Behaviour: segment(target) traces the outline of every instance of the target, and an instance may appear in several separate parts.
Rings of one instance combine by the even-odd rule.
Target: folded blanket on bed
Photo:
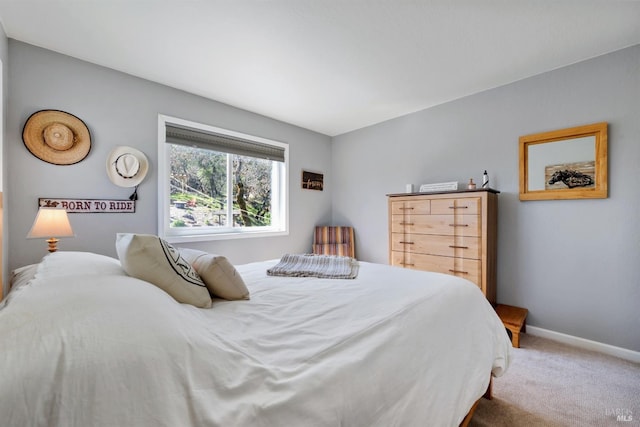
[[[354,258],[341,256],[304,254],[285,254],[277,265],[267,270],[267,274],[273,276],[298,277],[316,277],[323,278],[352,279],[356,278],[358,271],[358,262]]]

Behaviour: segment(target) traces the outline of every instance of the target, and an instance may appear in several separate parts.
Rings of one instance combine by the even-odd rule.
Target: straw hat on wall
[[[33,155],[46,162],[58,165],[71,165],[79,162],[87,156],[91,148],[91,134],[83,121],[74,115],[58,110],[42,110],[34,113],[27,119],[23,131],[23,141],[26,147]]]

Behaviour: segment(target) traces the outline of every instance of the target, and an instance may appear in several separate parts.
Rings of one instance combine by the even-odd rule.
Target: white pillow
[[[87,275],[98,275],[102,276],[107,275],[126,275],[117,259],[103,255],[89,252],[75,251],[68,251],[64,250],[51,253],[43,257],[38,268],[38,272],[41,273],[49,278],[53,277]]]
[[[10,285],[10,289],[14,289],[24,285],[34,278],[38,265],[39,264],[31,264],[16,269],[11,272]]]
[[[197,307],[208,308],[212,306],[211,297],[204,283],[198,274],[190,264],[180,256],[178,250],[158,236],[150,235],[126,233],[118,233],[116,240],[116,250],[122,266],[126,273],[133,277],[152,283],[162,289],[179,302],[193,305]]]
[[[228,300],[234,300],[249,299],[249,292],[242,278],[233,265],[228,261],[226,257],[188,248],[178,248],[180,253],[195,269],[202,279],[212,295]]]

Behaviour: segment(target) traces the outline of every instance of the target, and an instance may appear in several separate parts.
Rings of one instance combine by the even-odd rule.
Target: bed
[[[156,285],[126,275],[118,259],[87,252],[57,252],[44,257],[40,263],[19,270],[10,293],[0,304],[0,424],[8,426],[235,426],[458,426],[489,385],[491,376],[500,376],[508,369],[511,345],[501,322],[476,285],[458,277],[361,262],[356,279],[326,279],[310,277],[273,277],[265,273],[279,261],[273,260],[235,266],[250,292],[250,299],[238,301],[214,299],[210,309],[179,303]]]

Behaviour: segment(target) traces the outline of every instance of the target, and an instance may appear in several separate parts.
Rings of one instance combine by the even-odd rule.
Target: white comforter
[[[212,309],[201,309],[178,303],[154,285],[126,276],[115,259],[89,253],[59,252],[46,256],[32,280],[13,289],[0,306],[0,423],[4,426],[124,427],[241,426],[305,427],[320,426],[457,426],[471,406],[486,391],[490,372],[499,377],[509,365],[510,343],[502,324],[475,284],[454,277],[362,262],[356,280],[269,277],[265,272],[276,260],[237,266],[251,293],[251,300],[232,302],[215,300]]]

